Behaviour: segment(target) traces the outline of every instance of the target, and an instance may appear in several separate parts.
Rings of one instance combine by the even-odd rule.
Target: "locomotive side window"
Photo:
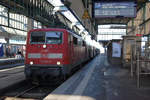
[[[46,32],[46,43],[49,44],[61,44],[62,42],[62,32]]]
[[[31,41],[30,39],[31,43],[40,43],[38,44],[42,43],[45,43],[45,36],[44,32],[31,32]]]
[[[73,42],[76,46],[78,43],[78,39],[75,37],[73,37]]]

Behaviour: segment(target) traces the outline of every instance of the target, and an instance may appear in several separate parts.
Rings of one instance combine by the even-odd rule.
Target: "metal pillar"
[[[134,65],[133,58],[133,51],[131,49],[131,70],[130,68],[131,72],[131,77],[133,77],[133,63]]]
[[[140,88],[140,56],[138,51],[137,56],[137,87]]]

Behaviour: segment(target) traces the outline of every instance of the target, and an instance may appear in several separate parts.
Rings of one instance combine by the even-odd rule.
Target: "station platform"
[[[0,58],[0,71],[2,69],[11,68],[17,66],[23,65],[24,63],[24,58]]]
[[[24,70],[24,66],[19,66],[17,67],[5,69],[1,69],[0,72],[0,94],[7,90],[6,88],[8,88],[8,87],[16,84],[25,80]]]
[[[16,59],[18,58],[0,58],[0,94],[7,88],[10,86],[11,86],[24,80],[25,80],[24,69],[24,65],[23,67],[24,63],[24,59],[22,58]]]
[[[135,79],[130,77],[129,71],[128,69],[124,69],[119,65],[110,65],[107,61],[107,60],[106,56],[102,55],[98,55],[100,56],[95,57],[92,61],[83,67],[80,71],[76,73],[70,78],[66,81],[60,86],[56,89],[50,94],[45,97],[44,100],[150,100],[150,94],[149,96],[150,90],[150,88],[137,88]],[[149,83],[150,85],[150,80]]]

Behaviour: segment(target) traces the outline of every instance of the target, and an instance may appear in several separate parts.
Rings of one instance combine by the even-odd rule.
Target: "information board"
[[[121,47],[120,43],[114,42],[112,44],[112,57],[121,57]]]
[[[133,2],[110,2],[112,3],[108,2],[95,2],[94,5],[94,17],[97,18],[101,18],[101,17],[103,18],[106,17],[104,18],[109,17],[136,17],[136,4]]]

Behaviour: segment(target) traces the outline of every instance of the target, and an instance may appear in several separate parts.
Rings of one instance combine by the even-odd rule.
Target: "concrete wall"
[[[150,16],[150,4],[148,1],[145,5],[145,6],[142,7],[137,13],[136,19],[135,17],[133,20],[134,21],[133,23],[131,19],[128,23],[127,22],[128,27],[132,27],[130,28],[128,28],[127,31],[127,35],[131,35],[142,34],[150,34],[150,27],[149,29],[150,25],[150,20],[149,22]]]

